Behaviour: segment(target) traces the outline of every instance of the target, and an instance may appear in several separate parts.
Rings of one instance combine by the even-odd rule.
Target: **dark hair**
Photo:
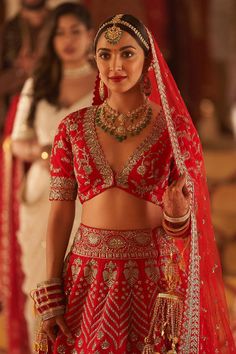
[[[148,34],[144,25],[142,22],[132,15],[128,14],[124,14],[121,18],[121,20],[127,22],[139,32],[146,43],[150,46]],[[143,50],[146,57],[148,57],[150,53],[150,49],[147,49],[147,48],[136,33],[135,31],[134,31],[129,27],[124,24],[118,23],[115,25],[127,32],[136,40]],[[101,27],[108,22],[109,22],[116,16],[112,16],[104,21],[100,26],[97,33],[95,37],[94,45],[94,49],[96,52],[97,43],[102,33],[103,33],[110,27],[112,27],[112,23],[109,23],[106,25],[100,30]]]
[[[54,49],[53,41],[60,17],[67,15],[72,15],[85,25],[89,31],[92,27],[92,23],[90,13],[84,5],[72,3],[67,2],[60,5],[53,9],[50,14],[44,29],[42,38],[43,40],[42,54],[39,59],[38,64],[33,74],[33,99],[28,119],[28,125],[32,127],[34,123],[36,107],[38,103],[41,99],[46,99],[50,104],[58,105],[59,87],[62,75],[62,68],[61,63]]]

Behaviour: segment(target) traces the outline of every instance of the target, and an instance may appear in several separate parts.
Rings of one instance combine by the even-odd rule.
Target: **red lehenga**
[[[74,200],[78,194],[82,203],[105,190],[114,186],[145,200],[162,206],[162,196],[169,182],[185,172],[187,177],[187,185],[191,195],[191,227],[188,239],[177,242],[165,234],[162,228],[151,230],[103,230],[81,225],[75,237],[74,243],[65,263],[64,286],[67,299],[66,319],[74,338],[67,338],[60,332],[51,352],[64,354],[101,353],[142,353],[145,338],[148,334],[157,295],[165,289],[166,285],[163,275],[171,257],[175,265],[176,292],[184,298],[183,316],[180,321],[180,336],[177,352],[183,354],[232,354],[236,351],[229,325],[220,264],[211,224],[207,186],[201,148],[197,134],[190,117],[170,72],[150,32],[149,37],[152,50],[152,67],[149,72],[152,84],[152,99],[161,105],[162,110],[149,137],[142,142],[129,159],[120,173],[116,175],[107,162],[97,139],[94,121],[99,105],[76,112],[65,118],[60,125],[54,143],[51,164],[51,200]],[[155,351],[166,353],[172,349],[156,328]]]

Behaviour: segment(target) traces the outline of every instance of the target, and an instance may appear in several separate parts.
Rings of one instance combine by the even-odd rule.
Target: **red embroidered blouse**
[[[64,118],[60,124],[54,142],[51,159],[51,169],[50,200],[75,200],[77,195],[82,203],[94,197],[109,188],[115,187],[123,190],[145,200],[161,205],[163,192],[167,186],[170,175],[171,168],[172,154],[165,120],[162,110],[158,115],[152,131],[150,135],[142,141],[129,158],[119,173],[115,173],[110,166],[107,161],[97,138],[95,122],[96,111],[98,106],[92,106],[73,113]]]

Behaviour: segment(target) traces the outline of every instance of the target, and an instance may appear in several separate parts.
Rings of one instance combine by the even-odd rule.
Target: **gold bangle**
[[[190,220],[189,220],[181,227],[177,229],[172,228],[167,226],[165,222],[165,220],[162,221],[162,226],[167,235],[174,237],[183,236],[189,228],[190,222]]]
[[[182,226],[178,227],[172,227],[166,224],[166,222],[164,218],[162,223],[163,227],[163,228],[169,231],[174,233],[177,232],[182,231],[188,228],[190,222],[189,218]]]
[[[163,216],[165,220],[171,223],[182,223],[188,220],[190,216],[191,210],[190,212],[190,208],[187,213],[184,215],[180,217],[171,217],[166,214],[164,210],[163,212]]]

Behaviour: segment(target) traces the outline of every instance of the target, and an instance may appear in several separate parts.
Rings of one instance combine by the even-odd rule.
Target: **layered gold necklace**
[[[114,109],[108,104],[106,99],[103,104],[98,108],[95,120],[96,125],[100,127],[120,142],[121,142],[128,138],[128,137],[137,135],[149,124],[152,117],[152,109],[147,100],[140,106],[134,110],[129,112],[125,114],[121,113]]]

